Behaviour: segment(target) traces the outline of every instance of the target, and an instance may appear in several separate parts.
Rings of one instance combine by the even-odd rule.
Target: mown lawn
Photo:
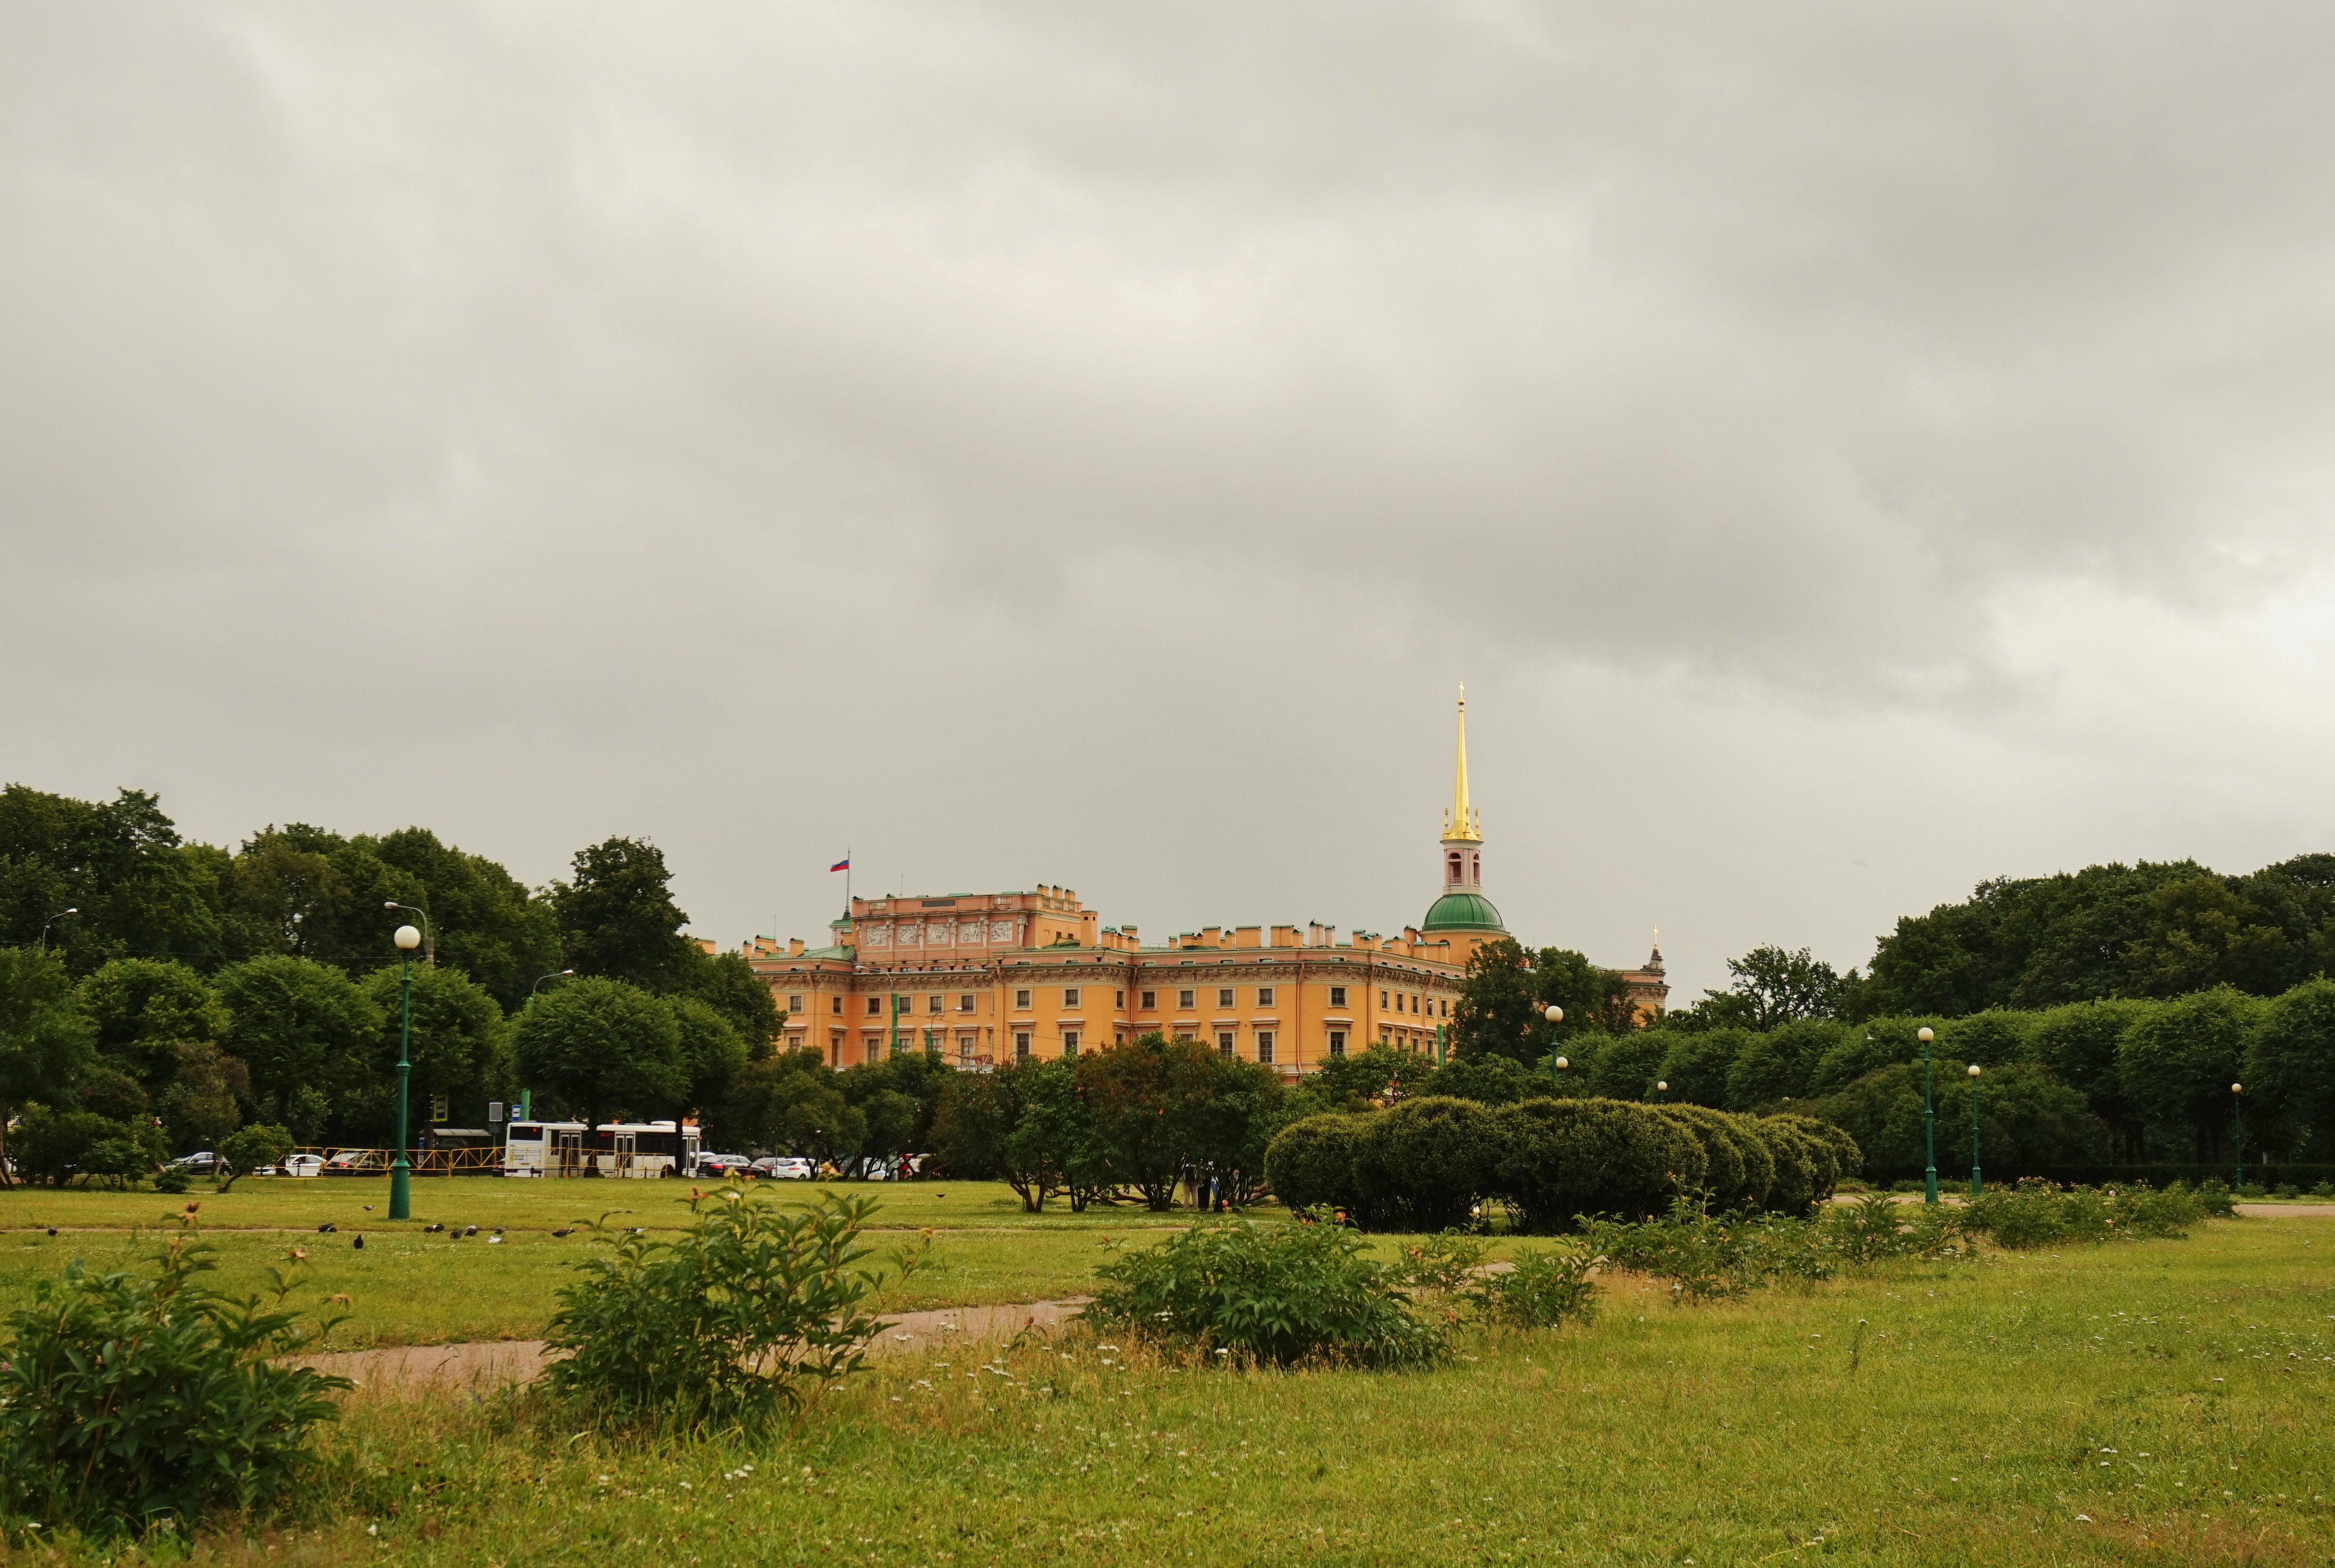
[[[157,1195],[22,1189],[0,1195],[0,1311],[29,1300],[35,1279],[58,1273],[75,1256],[97,1273],[136,1265],[190,1202],[218,1269],[214,1283],[237,1292],[258,1290],[296,1248],[306,1255],[297,1302],[347,1295],[332,1344],[345,1348],[539,1337],[570,1264],[595,1244],[580,1219],[664,1229],[687,1223],[690,1183],[470,1181],[415,1184],[412,1222],[387,1223],[385,1183],[281,1179],[172,1198]],[[807,1200],[821,1190],[877,1200],[879,1253],[910,1248],[932,1231],[926,1263],[884,1301],[886,1311],[1034,1301],[1083,1290],[1108,1241],[1160,1236],[1190,1218],[1121,1207],[1073,1216],[1064,1205],[1031,1217],[1002,1184],[782,1185],[761,1189],[783,1200]],[[467,1239],[454,1234],[475,1223],[480,1234]],[[450,1228],[435,1234],[421,1228],[436,1221]],[[505,1228],[501,1242],[487,1241],[495,1225]]]
[[[2335,1224],[2259,1220],[2202,1225],[2189,1239],[1927,1265],[1684,1309],[1642,1281],[1608,1281],[1600,1318],[1584,1330],[1465,1338],[1451,1366],[1428,1374],[1252,1373],[1172,1365],[1074,1333],[1055,1344],[890,1361],[768,1442],[607,1442],[527,1401],[356,1402],[331,1438],[332,1473],[304,1502],[314,1524],[209,1538],[206,1561],[518,1564],[631,1556],[675,1564],[1311,1563],[2325,1563],[2335,1552],[2325,1420],[2335,1368]]]
[[[329,1221],[344,1233],[395,1229],[386,1218],[388,1183],[385,1178],[243,1178],[220,1195],[201,1178],[180,1198],[145,1190],[123,1193],[82,1188],[16,1187],[0,1190],[0,1234],[26,1229],[114,1228],[150,1225],[195,1202],[207,1229],[250,1228],[310,1231]],[[538,1181],[471,1177],[413,1180],[411,1228],[430,1224],[548,1230],[609,1215],[622,1215],[624,1224],[659,1227],[685,1224],[687,1195],[694,1184],[681,1179]],[[1124,1206],[1073,1215],[1064,1200],[1053,1200],[1041,1215],[1026,1215],[1010,1188],[1001,1183],[757,1183],[757,1189],[789,1200],[825,1191],[876,1198],[885,1205],[881,1225],[907,1228],[1104,1229],[1177,1220]]]

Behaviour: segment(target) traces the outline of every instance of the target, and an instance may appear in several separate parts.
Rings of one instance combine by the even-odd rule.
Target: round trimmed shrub
[[[1756,1118],[1740,1113],[1726,1113],[1729,1128],[1736,1136],[1745,1166],[1743,1213],[1758,1213],[1768,1207],[1778,1176],[1775,1157],[1766,1139],[1759,1135]]]
[[[1302,1210],[1323,1204],[1355,1215],[1361,1205],[1355,1171],[1370,1115],[1337,1113],[1307,1117],[1284,1127],[1271,1141],[1264,1156],[1264,1173],[1272,1192],[1292,1209]]]
[[[1516,1211],[1525,1228],[1544,1232],[1567,1229],[1578,1216],[1609,1215],[1636,1221],[1664,1211],[1679,1195],[1699,1193],[1708,1176],[1708,1162],[1701,1145],[1685,1125],[1655,1108],[1610,1099],[1521,1101],[1493,1112],[1502,1152],[1493,1173],[1497,1190]]]
[[[1833,1196],[1839,1180],[1860,1174],[1865,1157],[1853,1135],[1837,1124],[1797,1113],[1782,1113],[1777,1119],[1789,1123],[1804,1135],[1823,1145],[1832,1157],[1832,1173],[1827,1176],[1821,1172],[1812,1201],[1824,1202]]]
[[[1716,1211],[1735,1211],[1746,1207],[1749,1183],[1744,1146],[1750,1140],[1733,1125],[1735,1118],[1725,1112],[1697,1105],[1672,1105],[1657,1108],[1659,1113],[1683,1127],[1700,1143],[1708,1163],[1703,1185],[1709,1195],[1708,1206]]]
[[[1768,1210],[1797,1216],[1810,1212],[1820,1188],[1827,1194],[1838,1173],[1831,1147],[1827,1141],[1812,1137],[1792,1123],[1803,1118],[1778,1116],[1759,1118],[1753,1126],[1775,1163],[1775,1179],[1767,1200]]]
[[[1498,1154],[1497,1112],[1478,1102],[1448,1097],[1424,1097],[1406,1100],[1367,1119],[1355,1172],[1361,1204],[1371,1222],[1435,1232],[1467,1224],[1475,1200],[1493,1190]]]

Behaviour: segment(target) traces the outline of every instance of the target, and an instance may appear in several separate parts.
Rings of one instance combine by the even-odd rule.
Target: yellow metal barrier
[[[494,1174],[501,1169],[503,1152],[499,1145],[489,1144],[417,1149],[411,1154],[412,1174],[442,1176]],[[328,1173],[342,1172],[352,1175],[387,1176],[395,1157],[394,1149],[330,1146],[309,1146],[295,1151],[319,1156],[325,1161]],[[342,1156],[360,1157],[345,1165],[334,1164]]]

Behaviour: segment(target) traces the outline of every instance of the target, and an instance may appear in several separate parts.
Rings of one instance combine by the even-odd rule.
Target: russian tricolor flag
[[[830,866],[830,873],[848,870],[850,863],[848,857]]]

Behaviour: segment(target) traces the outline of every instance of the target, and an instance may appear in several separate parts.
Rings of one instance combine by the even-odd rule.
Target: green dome
[[[1420,928],[1424,932],[1453,929],[1506,931],[1500,915],[1489,900],[1479,895],[1466,893],[1448,893],[1439,898],[1431,906]]]

